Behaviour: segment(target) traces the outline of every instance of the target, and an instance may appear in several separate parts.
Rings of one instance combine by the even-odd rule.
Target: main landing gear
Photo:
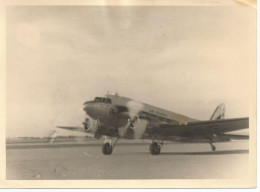
[[[119,139],[120,138],[116,138],[113,143],[111,138],[107,139],[106,135],[105,138],[105,139],[102,149],[102,151],[104,155],[111,155],[113,151],[113,147],[114,148],[116,144]]]
[[[157,142],[152,142],[152,144],[150,144],[150,153],[153,155],[159,155],[161,150],[162,144],[160,144]]]
[[[113,146],[109,143],[104,143],[102,149],[103,154],[106,155],[111,155],[113,150]]]
[[[212,151],[216,151],[216,149],[215,145],[214,145],[211,143],[210,142],[211,148]]]

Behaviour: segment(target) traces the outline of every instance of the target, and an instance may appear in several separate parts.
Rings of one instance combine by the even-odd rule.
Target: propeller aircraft
[[[226,119],[224,118],[225,114],[225,105],[223,104],[218,105],[211,117],[210,120],[202,121],[195,119],[173,112],[166,110],[125,97],[120,96],[117,94],[107,94],[106,97],[97,97],[93,100],[85,102],[83,109],[86,115],[91,118],[86,118],[83,123],[83,127],[56,126],[60,128],[72,131],[84,132],[89,136],[99,139],[103,136],[105,138],[102,150],[104,155],[111,155],[116,144],[120,138],[129,139],[146,139],[153,140],[149,147],[151,155],[156,155],[160,154],[164,141],[168,141],[188,143],[209,143],[213,152],[217,149],[213,143],[222,142],[227,142],[233,140],[249,140],[249,135],[236,135],[226,133],[233,131],[249,128],[249,117]]]

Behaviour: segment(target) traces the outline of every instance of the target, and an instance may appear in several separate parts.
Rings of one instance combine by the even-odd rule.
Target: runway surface
[[[103,155],[101,150],[102,144],[102,140],[86,139],[58,140],[51,144],[47,141],[15,142],[7,142],[6,159],[6,179],[11,180],[56,180],[71,179],[75,180],[88,179],[229,179],[246,177],[248,173],[248,163],[249,159],[248,141],[237,141],[226,143],[216,143],[217,151],[213,152],[211,150],[209,144],[164,144],[160,155],[151,155],[149,152],[149,146],[150,142],[134,141],[126,141],[121,140],[115,148],[112,155]]]

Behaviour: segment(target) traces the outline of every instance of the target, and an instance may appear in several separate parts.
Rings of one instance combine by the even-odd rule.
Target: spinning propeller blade
[[[126,130],[122,130],[127,134],[127,133],[132,135],[131,136],[135,139],[141,139],[146,129],[147,125],[147,121],[139,118],[138,114],[141,112],[144,107],[144,104],[136,101],[131,100],[133,101],[128,102],[127,105],[127,106],[129,113],[130,118],[129,121],[128,125],[125,127],[123,128]]]

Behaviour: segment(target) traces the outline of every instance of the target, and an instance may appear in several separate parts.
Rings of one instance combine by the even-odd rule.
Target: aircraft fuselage
[[[135,101],[131,99],[114,95],[107,95],[107,98],[97,97],[93,101],[88,101],[84,103],[84,110],[88,116],[95,120],[98,120],[102,126],[106,128],[99,130],[101,135],[108,135],[119,134],[116,136],[123,137],[129,139],[133,139],[133,134],[124,132],[124,128],[130,127],[132,121],[132,127],[140,118],[142,121],[146,121],[146,128],[149,129],[149,125],[155,126],[162,123],[180,124],[183,122],[188,122],[197,121],[197,120],[169,111],[143,103]],[[93,130],[94,133],[98,130]],[[128,132],[132,130],[129,128]]]
[[[99,101],[90,101],[85,103],[84,111],[85,111],[87,115],[96,120],[99,120],[102,124],[106,124],[109,127],[115,127],[113,128],[121,127],[125,126],[128,122],[128,120],[130,117],[128,112],[119,113],[115,113],[117,109],[110,103],[103,102]]]

